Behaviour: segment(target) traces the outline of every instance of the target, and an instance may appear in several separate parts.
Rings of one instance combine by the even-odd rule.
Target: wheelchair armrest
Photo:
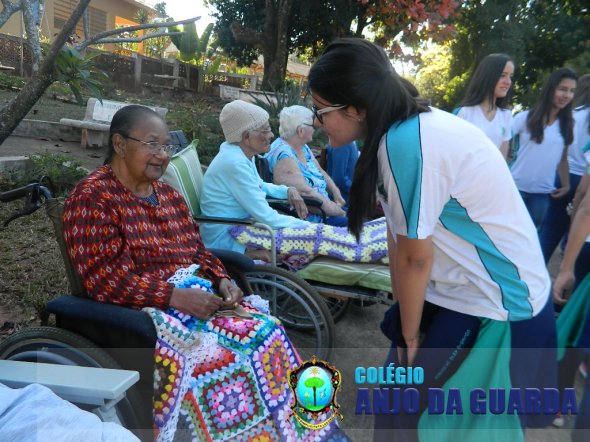
[[[239,219],[219,217],[207,216],[201,215],[196,216],[192,216],[194,220],[200,223],[228,224],[233,225],[253,225],[256,221],[252,219]]]
[[[321,208],[322,204],[323,204],[322,201],[314,198],[307,197],[303,197],[303,199],[305,203],[308,207],[314,207]]]
[[[288,200],[267,197],[267,201],[271,207],[280,212],[292,216],[297,217],[297,213],[292,208]],[[309,209],[310,213],[318,214],[322,219],[322,223],[326,223],[326,215],[324,211],[321,207],[323,203],[319,200],[314,198],[308,197],[303,197],[304,202]]]
[[[245,272],[253,269],[255,264],[253,260],[244,254],[228,250],[218,249],[209,249],[209,251],[215,255],[225,266],[230,266],[234,268],[239,271]]]

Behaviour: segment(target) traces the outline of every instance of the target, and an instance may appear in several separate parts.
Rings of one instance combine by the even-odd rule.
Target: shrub
[[[0,179],[0,184],[5,188],[11,188],[18,187],[39,179],[44,176],[49,178],[52,184],[52,193],[57,197],[66,195],[75,185],[78,181],[87,175],[88,171],[83,167],[81,163],[62,154],[47,152],[45,153],[30,155],[28,157],[31,162],[31,166],[24,170],[15,170],[5,173]]]
[[[199,158],[202,164],[208,164],[218,152],[220,145],[224,139],[222,130],[218,120],[219,112],[210,105],[204,100],[190,104],[176,103],[175,109],[166,116],[171,130],[182,130],[189,141],[195,139],[199,140],[198,148]]]

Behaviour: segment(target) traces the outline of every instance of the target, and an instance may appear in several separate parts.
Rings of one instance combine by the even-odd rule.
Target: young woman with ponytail
[[[536,231],[498,148],[475,126],[449,113],[430,107],[419,97],[415,88],[397,74],[383,49],[365,40],[349,38],[333,41],[309,71],[309,87],[313,102],[314,124],[324,129],[332,146],[342,146],[356,139],[363,142],[350,193],[349,228],[356,236],[379,198],[388,222],[388,241],[392,283],[398,302],[386,314],[380,328],[393,341],[385,365],[424,367],[425,379],[420,396],[421,412],[427,407],[427,387],[453,386],[468,392],[468,382],[480,382],[479,388],[503,388],[493,383],[489,367],[493,367],[494,379],[516,388],[556,386],[555,325],[552,304],[549,300],[550,279],[545,267]],[[483,421],[465,411],[465,415],[442,426],[433,421],[450,418],[445,414],[418,413],[380,414],[375,419],[375,440],[458,440],[456,430],[474,430]],[[511,440],[522,440],[522,426],[546,426],[555,416],[510,415],[511,425],[504,422],[481,431],[487,435],[496,430]],[[479,345],[488,345],[488,351],[471,351]],[[473,370],[473,364],[488,368]]]

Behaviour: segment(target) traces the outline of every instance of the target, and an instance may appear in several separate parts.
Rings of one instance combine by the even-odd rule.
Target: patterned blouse
[[[97,169],[78,184],[66,200],[63,218],[64,224],[64,235],[68,251],[77,271],[81,276],[89,296],[98,301],[140,308],[149,306],[163,308],[168,306],[174,285],[165,281],[178,269],[194,263],[200,265],[199,275],[212,280],[216,286],[221,278],[230,278],[220,261],[204,248],[198,229],[182,196],[167,184],[160,182],[152,183],[159,204],[155,206],[137,197],[119,182],[110,166],[106,165]]]

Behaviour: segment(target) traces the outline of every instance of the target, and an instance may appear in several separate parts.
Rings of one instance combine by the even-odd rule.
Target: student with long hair
[[[573,141],[573,130],[572,101],[576,87],[577,75],[569,68],[561,68],[550,75],[543,87],[539,99],[531,109],[517,114],[513,119],[514,158],[510,166],[512,175],[536,227],[540,228],[551,198],[559,199],[566,197],[570,189],[568,158],[568,147]],[[559,177],[558,188],[555,184],[556,170]]]
[[[483,58],[473,73],[464,98],[454,113],[458,116],[472,123],[481,129],[500,150],[503,156],[507,158],[511,134],[512,114],[509,108],[510,98],[509,94],[512,84],[512,78],[514,74],[515,66],[513,61],[509,55],[500,53],[493,53]]]
[[[572,103],[574,108],[573,114],[574,124],[574,140],[568,150],[568,159],[570,190],[564,198],[550,199],[546,215],[541,226],[539,235],[545,261],[549,261],[557,245],[567,233],[570,223],[570,216],[566,208],[572,201],[587,167],[587,162],[584,156],[584,150],[590,149],[590,74],[585,74],[578,79],[575,95]],[[556,189],[560,187],[560,179],[556,175],[555,184]],[[566,246],[562,243],[562,249]]]
[[[420,386],[420,411],[426,408],[427,388],[453,385],[467,390],[466,382],[481,382],[480,389],[504,381],[516,388],[556,386],[555,324],[553,306],[549,299],[550,279],[543,261],[536,231],[497,147],[474,126],[450,114],[426,105],[397,74],[383,48],[362,39],[346,38],[333,41],[309,71],[309,85],[316,125],[322,127],[334,147],[342,146],[356,139],[364,141],[350,193],[349,228],[356,236],[373,209],[378,194],[387,219],[389,254],[393,288],[398,301],[385,315],[381,328],[393,342],[385,365],[423,367],[425,380]],[[463,430],[477,428],[480,421],[463,416],[450,426],[430,426],[430,435],[423,419],[447,419],[419,412],[414,413],[376,414],[375,440],[456,440],[457,434],[444,428]],[[513,416],[513,434],[500,424],[484,429],[486,436],[497,429],[509,440],[523,440],[522,426],[548,425],[554,416]],[[469,352],[485,338],[494,343],[494,351]],[[475,362],[481,369],[469,370],[467,361]],[[499,336],[510,337],[500,344]]]

